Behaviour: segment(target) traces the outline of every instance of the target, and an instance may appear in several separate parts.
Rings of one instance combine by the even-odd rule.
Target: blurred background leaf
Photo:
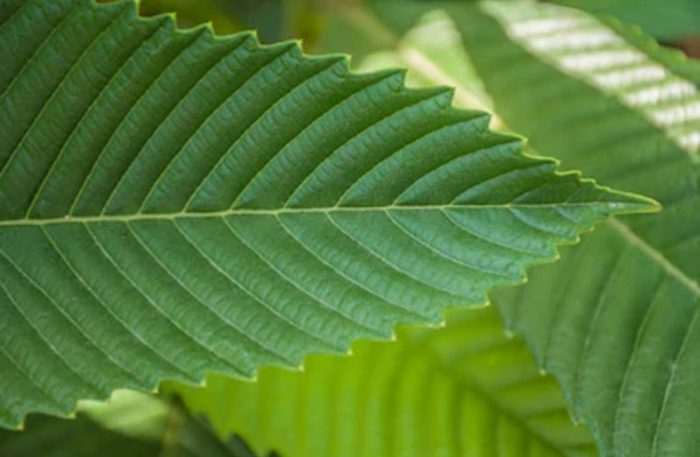
[[[197,388],[167,382],[163,390],[179,393],[190,410],[207,416],[221,437],[237,432],[258,452],[278,451],[285,457],[465,456],[482,457],[597,457],[598,453],[586,424],[574,424],[555,379],[539,371],[523,340],[511,334],[505,334],[499,313],[492,306],[479,309],[455,310],[448,314],[446,327],[437,329],[402,326],[395,343],[362,341],[353,345],[354,356],[350,358],[319,354],[307,357],[303,373],[271,367],[261,368],[257,382],[252,383],[216,375],[208,375],[206,388]]]
[[[188,0],[141,0],[139,4],[141,14],[148,16],[164,13],[175,13],[177,17],[178,23],[181,27],[192,27],[202,23],[211,22],[218,33],[223,34],[233,33],[244,28],[242,23],[234,16],[226,6],[228,2],[224,0],[200,0],[196,1]]]
[[[74,420],[58,418],[39,414],[29,415],[23,431],[0,430],[0,457],[92,457],[96,456],[105,457],[256,457],[240,438],[233,436],[225,442],[219,439],[205,420],[189,416],[180,405],[155,396],[124,390],[116,391],[110,402],[82,402]]]
[[[176,12],[179,26],[190,27],[211,21],[217,33],[228,34],[243,30],[256,30],[263,44],[288,39],[299,39],[303,41],[306,49],[313,48],[333,5],[330,0],[156,0],[140,0],[140,12],[147,16],[162,13]]]
[[[677,42],[682,38],[700,34],[700,1],[695,0],[556,0],[553,3],[585,10],[597,14],[609,15],[615,17],[621,21],[638,25],[647,33],[662,41],[670,43]]]
[[[381,31],[368,12],[375,0],[141,0],[141,12],[146,15],[175,11],[181,26],[188,27],[211,21],[218,33],[224,34],[246,29],[257,29],[262,42],[269,42],[287,39],[302,39],[308,52],[347,52],[352,49],[355,55],[363,56],[391,45],[392,37]],[[690,55],[700,56],[700,0],[552,0],[549,2],[581,9],[600,15],[614,17],[624,22],[638,25],[642,30],[668,45],[679,47]],[[502,0],[507,1],[532,1],[528,0]],[[467,3],[474,0],[460,0]]]

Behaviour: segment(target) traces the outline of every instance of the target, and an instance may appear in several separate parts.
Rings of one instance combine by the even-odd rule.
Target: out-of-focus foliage
[[[244,30],[255,30],[262,42],[269,43],[289,39],[298,39],[303,41],[306,49],[313,49],[319,36],[326,26],[326,17],[330,17],[334,3],[327,0],[140,0],[140,9],[143,15],[152,15],[163,13],[176,12],[179,26],[190,27],[211,21],[217,33],[226,34]]]
[[[326,355],[310,356],[303,374],[272,368],[262,370],[257,383],[248,383],[219,376],[210,376],[205,389],[178,387],[187,406],[197,413],[205,413],[221,436],[238,433],[259,453],[276,450],[285,457],[366,457],[387,456],[410,457],[456,456],[475,457],[593,457],[598,455],[591,436],[584,424],[574,425],[555,379],[540,373],[522,339],[505,335],[500,317],[493,307],[474,310],[451,312],[444,329],[403,328],[396,343],[360,342],[353,346],[354,355],[349,359]]]
[[[178,25],[185,28],[193,27],[203,23],[211,22],[215,29],[222,34],[227,34],[236,32],[240,30],[244,27],[243,23],[235,16],[231,13],[226,0],[140,0],[139,5],[141,14],[148,16],[165,13],[173,13],[177,16]]]
[[[30,415],[21,431],[0,430],[0,456],[5,457],[223,457],[255,457],[246,444],[235,436],[223,440],[219,439],[205,420],[189,416],[181,406],[149,395],[124,390],[116,392],[108,403],[85,402],[81,404],[74,420],[63,419],[42,415]]]
[[[187,27],[212,20],[217,32],[227,33],[243,29],[257,29],[263,41],[275,41],[292,38],[304,40],[307,50],[318,50],[336,52],[346,49],[351,40],[355,51],[361,55],[387,46],[387,36],[366,22],[364,33],[358,33],[358,22],[373,21],[365,17],[372,4],[382,0],[141,0],[142,10],[147,14],[176,11],[182,25]],[[647,33],[667,43],[693,50],[694,39],[700,38],[700,1],[694,0],[540,0],[589,11],[595,14],[613,17],[630,24],[637,24]],[[446,0],[423,1],[438,6]],[[523,1],[533,3],[537,0],[501,0],[506,1]],[[460,0],[464,2],[476,3],[476,0]]]

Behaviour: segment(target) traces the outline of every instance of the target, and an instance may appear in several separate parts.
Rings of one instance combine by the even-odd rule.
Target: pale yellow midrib
[[[180,218],[204,218],[253,215],[262,216],[275,216],[287,214],[320,214],[343,213],[365,213],[390,211],[394,212],[405,211],[441,211],[465,209],[470,210],[489,210],[498,209],[502,210],[548,208],[577,208],[585,207],[592,208],[601,206],[617,210],[625,208],[630,202],[607,202],[540,203],[476,204],[411,205],[392,205],[359,207],[341,206],[298,208],[256,209],[229,209],[221,211],[202,212],[140,213],[118,215],[68,216],[48,218],[24,218],[0,220],[0,226],[35,225],[43,225],[65,223],[117,222],[125,222],[143,220],[172,220]]]

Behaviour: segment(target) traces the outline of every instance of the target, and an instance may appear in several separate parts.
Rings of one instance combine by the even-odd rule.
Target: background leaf
[[[158,15],[164,13],[176,15],[178,26],[185,28],[194,27],[202,24],[211,22],[214,29],[220,34],[228,34],[241,31],[244,27],[240,19],[230,12],[226,6],[228,2],[219,0],[201,0],[194,2],[187,0],[139,0],[139,12],[146,16]]]
[[[523,340],[504,335],[500,318],[496,310],[490,307],[452,313],[445,329],[426,331],[413,328],[401,330],[397,343],[360,342],[353,345],[354,357],[347,359],[331,356],[311,356],[303,373],[294,373],[272,368],[261,370],[259,382],[251,384],[219,376],[208,376],[206,389],[168,387],[181,393],[188,407],[198,413],[205,413],[221,437],[234,431],[241,434],[257,452],[275,450],[285,457],[348,456],[532,456],[596,456],[597,452],[591,437],[584,426],[573,425],[555,379],[538,372]]]
[[[85,402],[80,406],[76,419],[71,421],[42,415],[33,415],[27,419],[26,429],[19,431],[0,430],[0,455],[7,457],[25,457],[37,455],[52,457],[92,457],[99,455],[106,457],[255,457],[247,446],[238,438],[233,437],[227,440],[220,440],[206,422],[188,416],[181,407],[151,396],[130,391],[117,391],[107,404]]]

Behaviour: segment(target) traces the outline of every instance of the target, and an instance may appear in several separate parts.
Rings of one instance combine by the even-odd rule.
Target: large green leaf
[[[115,387],[152,390],[163,377],[198,383],[209,370],[251,379],[262,364],[298,367],[309,352],[345,352],[354,338],[391,338],[395,322],[440,323],[446,307],[482,305],[491,286],[523,282],[525,266],[555,259],[555,244],[575,242],[579,233],[611,213],[651,209],[649,201],[595,186],[577,175],[556,173],[556,162],[523,156],[520,139],[490,132],[485,113],[452,109],[449,89],[406,90],[399,71],[359,75],[349,74],[344,57],[305,58],[295,42],[261,47],[250,33],[215,39],[208,27],[176,32],[170,16],[137,19],[133,1],[97,5],[89,0],[3,1],[0,28],[0,92],[0,374],[0,426],[17,426],[27,412],[68,414],[80,398],[106,398]]]
[[[475,7],[443,5],[464,46],[455,45],[468,53],[500,115],[508,125],[526,133],[537,152],[559,156],[567,166],[575,166],[613,186],[651,195],[664,205],[665,212],[647,220],[628,218],[611,221],[576,248],[568,250],[556,267],[535,269],[526,287],[493,295],[506,320],[506,327],[527,337],[541,368],[556,374],[577,418],[590,424],[604,455],[696,455],[700,439],[697,431],[700,426],[700,287],[700,166],[698,152],[700,145],[700,64],[663,49],[635,30],[612,21],[601,21],[578,11],[554,6],[494,2]],[[384,13],[406,8],[406,4],[387,4]],[[381,15],[400,29],[393,14]]]
[[[396,343],[360,342],[353,346],[354,356],[349,359],[326,355],[310,356],[303,373],[293,373],[274,368],[262,369],[257,383],[247,383],[220,376],[209,376],[206,389],[177,387],[189,408],[206,414],[220,435],[226,436],[233,432],[240,433],[257,452],[278,451],[283,457],[458,456],[470,457],[509,456],[596,456],[597,450],[585,426],[573,424],[555,379],[539,373],[523,340],[504,335],[500,317],[493,307],[475,310],[463,310],[450,316],[446,327],[439,330],[402,329]]]

